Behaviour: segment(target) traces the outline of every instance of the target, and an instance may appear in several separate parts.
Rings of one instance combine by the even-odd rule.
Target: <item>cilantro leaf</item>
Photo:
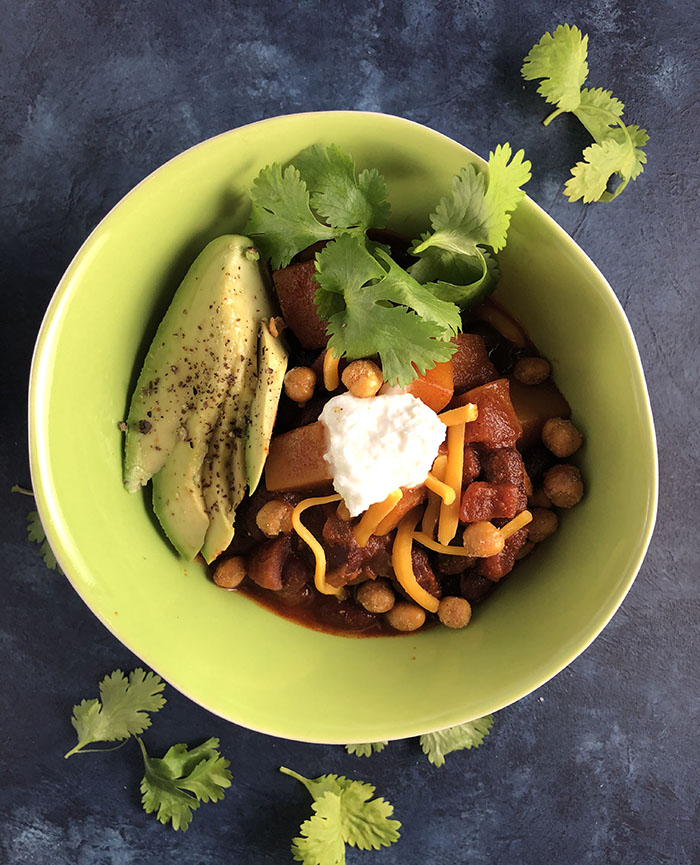
[[[444,765],[446,755],[453,752],[474,747],[478,747],[489,733],[493,724],[493,715],[488,715],[463,724],[454,726],[435,733],[422,735],[419,740],[423,751],[428,757],[430,763],[438,767]]]
[[[191,821],[193,812],[203,803],[223,800],[225,789],[231,786],[231,774],[227,767],[231,764],[219,752],[219,738],[211,738],[191,750],[184,744],[178,744],[171,747],[162,758],[150,758],[141,739],[137,736],[144,762],[145,774],[141,782],[142,804],[146,813],[156,813],[157,819],[164,824],[170,822],[175,830],[186,831]]]
[[[291,848],[294,860],[309,865],[345,865],[345,844],[342,833],[341,822],[341,798],[337,793],[327,792],[311,804],[315,814],[300,826],[300,836],[293,839]]]
[[[52,570],[56,570],[63,575],[63,572],[58,563],[46,537],[44,529],[37,511],[30,511],[27,515],[27,529],[28,539],[40,545],[40,551],[46,566]]]
[[[329,346],[338,357],[345,355],[349,360],[380,355],[385,381],[406,385],[419,373],[453,356],[455,346],[444,338],[459,325],[459,311],[433,296],[393,262],[382,250],[376,250],[389,270],[369,252],[361,239],[345,233],[324,248],[316,257],[318,290],[315,297],[320,313],[328,320]],[[421,317],[415,312],[419,308],[425,317]]]
[[[318,241],[334,238],[338,231],[318,221],[311,211],[308,189],[297,168],[291,165],[283,169],[277,162],[262,169],[254,181],[251,193],[253,206],[244,232],[254,238],[256,243],[274,268],[285,267],[296,253]]]
[[[581,99],[580,104],[573,112],[587,130],[594,140],[600,141],[610,134],[613,125],[619,122],[623,114],[624,104],[618,99],[613,96],[611,91],[600,88],[590,89],[586,88],[581,91]]]
[[[360,757],[369,757],[374,753],[378,753],[384,750],[388,743],[387,741],[378,741],[380,742],[368,743],[364,743],[348,744],[344,746],[347,753]]]
[[[430,219],[434,232],[414,247],[413,252],[417,255],[434,246],[451,253],[480,261],[483,275],[485,268],[481,246],[489,246],[496,252],[504,246],[512,212],[525,194],[520,187],[529,180],[531,163],[524,159],[524,151],[520,150],[513,155],[510,143],[504,143],[489,154],[488,174],[474,165],[467,165],[452,181],[451,194],[441,199]]]
[[[390,213],[385,181],[376,169],[365,170],[358,177],[353,157],[336,145],[327,146],[315,145],[299,153],[294,159],[294,164],[299,170],[311,194],[311,206],[331,227],[344,229],[359,228],[364,231],[370,227],[382,228],[386,226]]]
[[[521,71],[525,80],[542,79],[537,91],[550,103],[556,105],[563,111],[573,111],[580,103],[580,90],[588,75],[587,53],[588,36],[582,34],[578,27],[565,24],[557,27],[553,34],[546,32],[525,58]]]
[[[618,141],[608,138],[599,143],[594,143],[583,151],[583,160],[575,165],[571,170],[571,176],[564,186],[565,195],[572,201],[583,199],[584,203],[600,200],[606,193],[608,181],[613,174],[619,173],[623,175],[628,174],[631,169],[630,160],[630,149],[628,141]],[[626,181],[622,182],[614,194],[619,194]]]
[[[522,69],[525,80],[543,79],[537,91],[558,108],[543,121],[546,126],[556,117],[566,111],[572,112],[584,126],[595,142],[583,151],[583,160],[572,169],[572,176],[565,185],[564,192],[571,202],[581,199],[585,202],[614,200],[630,182],[642,172],[647,159],[643,148],[648,140],[647,132],[635,125],[626,125],[622,119],[624,104],[603,88],[581,89],[588,72],[586,60],[587,40],[576,27],[561,24],[552,36],[547,32],[526,57]],[[608,183],[614,174],[621,179],[614,192],[608,192]]]
[[[76,753],[87,753],[85,746],[94,742],[124,740],[147,729],[152,722],[148,713],[158,711],[166,702],[162,694],[165,684],[156,674],[137,668],[126,676],[118,669],[100,681],[100,699],[85,700],[74,706],[71,722],[77,732],[78,744],[65,754],[66,758]]]
[[[367,850],[388,846],[398,840],[400,823],[390,818],[393,813],[393,806],[382,798],[371,799],[376,789],[373,785],[336,775],[325,775],[315,779],[309,779],[281,766],[280,771],[302,782],[314,799],[313,808],[316,814],[301,826],[302,837],[294,839],[292,846],[294,857],[306,865],[333,865],[344,862],[344,849],[339,848],[341,843]]]

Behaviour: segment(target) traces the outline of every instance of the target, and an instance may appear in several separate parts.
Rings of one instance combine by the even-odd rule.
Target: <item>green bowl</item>
[[[413,236],[426,228],[428,214],[463,164],[482,161],[461,145],[423,126],[395,117],[369,113],[327,112],[277,117],[219,135],[174,158],[138,185],[98,225],[71,263],[50,304],[38,338],[30,383],[30,440],[32,477],[40,516],[59,563],[86,604],[122,642],[184,694],[224,718],[264,733],[311,742],[343,743],[408,737],[464,722],[515,702],[559,672],[590,644],[614,614],[640,567],[654,524],[657,494],[657,466],[653,423],[640,359],[627,319],[607,281],[573,240],[530,199],[523,200],[513,218],[497,297],[521,320],[544,355],[552,361],[557,382],[573,407],[573,418],[587,438],[579,460],[588,490],[582,504],[562,517],[560,531],[478,610],[468,629],[454,632],[444,628],[397,638],[356,639],[321,634],[279,618],[242,596],[215,588],[201,565],[179,560],[150,513],[150,494],[127,494],[121,483],[122,436],[117,424],[125,417],[130,393],[156,326],[187,267],[210,239],[245,226],[250,183],[265,163],[288,160],[311,143],[337,143],[351,151],[360,167],[376,166],[386,177],[394,214],[390,227]]]

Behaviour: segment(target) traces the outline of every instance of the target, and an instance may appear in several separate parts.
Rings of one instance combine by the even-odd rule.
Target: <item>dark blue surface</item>
[[[203,2],[2,2],[0,6],[0,191],[0,263],[5,306],[2,324],[3,375],[1,473],[3,584],[0,608],[1,684],[0,864],[125,865],[140,863],[282,863],[290,861],[289,843],[310,808],[304,788],[276,772],[281,763],[310,775],[335,771],[370,780],[393,803],[404,828],[400,844],[377,853],[348,853],[349,862],[529,865],[544,863],[700,863],[698,792],[700,565],[698,553],[698,291],[700,30],[695,4],[591,0],[581,3],[439,2],[435,3]],[[368,761],[350,757],[340,748],[289,743],[240,729],[210,715],[168,687],[169,702],[145,737],[156,754],[173,743],[218,735],[231,764],[235,782],[222,804],[202,806],[186,835],[161,826],[139,807],[140,758],[132,742],[116,754],[61,759],[74,740],[69,720],[72,703],[93,694],[102,675],[118,666],[130,670],[138,661],[99,624],[62,577],[44,568],[37,547],[25,541],[25,517],[32,500],[7,493],[12,483],[29,484],[25,421],[27,380],[33,342],[54,286],[90,229],[132,186],[165,160],[208,136],[269,115],[326,108],[358,108],[400,114],[440,130],[483,154],[503,139],[525,148],[535,167],[528,191],[584,248],[607,276],[631,319],[646,370],[658,429],[662,488],[658,527],[645,564],[624,605],[599,639],[554,681],[497,716],[491,736],[479,750],[451,755],[441,770],[429,765],[414,742],[396,743]],[[519,77],[520,60],[542,33],[563,21],[579,24],[590,36],[590,85],[609,87],[626,102],[628,119],[650,129],[649,164],[643,176],[612,205],[571,205],[561,194],[561,188],[587,137],[566,117],[544,130],[545,103]]]

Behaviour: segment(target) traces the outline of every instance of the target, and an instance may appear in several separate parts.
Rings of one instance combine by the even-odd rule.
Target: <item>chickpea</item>
[[[551,367],[549,363],[546,359],[539,357],[524,357],[516,362],[513,372],[514,377],[520,382],[527,385],[537,385],[543,383],[549,376],[551,372]]]
[[[357,360],[350,363],[343,372],[341,378],[343,383],[354,397],[365,398],[374,396],[383,384],[382,372],[376,364],[368,360]]]
[[[466,526],[463,535],[463,541],[467,555],[482,558],[499,554],[504,548],[505,541],[499,530],[489,522],[484,521],[472,523]]]
[[[269,538],[276,537],[281,534],[289,534],[292,530],[292,520],[293,506],[286,501],[274,499],[268,502],[260,508],[256,516],[256,523],[258,527],[265,536]]]
[[[229,590],[237,588],[246,576],[246,570],[245,559],[240,556],[235,556],[223,560],[218,563],[213,574],[213,580],[216,585],[222,588]]]
[[[314,393],[317,377],[313,369],[306,367],[295,367],[288,371],[284,378],[284,386],[285,394],[292,400],[302,405],[309,401]]]
[[[581,433],[569,420],[557,417],[548,419],[543,426],[541,437],[544,444],[554,455],[560,458],[565,458],[571,455],[579,449],[583,440]]]
[[[271,335],[275,338],[279,337],[286,327],[286,323],[281,316],[273,316],[268,323],[268,329]]]
[[[409,632],[417,630],[424,624],[426,616],[425,610],[414,603],[404,601],[400,601],[394,605],[392,609],[387,612],[385,618],[389,625],[396,630],[405,632]]]
[[[528,531],[528,539],[535,543],[539,543],[545,540],[557,530],[558,526],[558,520],[557,516],[552,510],[541,508],[533,508],[531,512],[532,514],[532,520],[527,527]]]
[[[357,601],[369,612],[374,613],[385,613],[391,610],[395,604],[395,593],[388,580],[382,579],[369,580],[361,584],[357,590],[356,597]]]
[[[552,503],[541,487],[536,490],[534,490],[532,494],[528,496],[528,502],[531,508],[552,508]]]
[[[470,622],[472,611],[471,606],[465,598],[451,596],[443,598],[440,602],[438,610],[438,617],[442,624],[453,629],[460,629],[466,626]]]
[[[526,543],[522,545],[515,555],[515,560],[520,560],[526,557],[533,551],[535,547],[535,543],[531,541],[527,541]]]
[[[554,466],[547,471],[544,477],[543,484],[544,491],[555,507],[570,508],[577,504],[583,496],[583,485],[579,468],[569,464],[561,464]]]

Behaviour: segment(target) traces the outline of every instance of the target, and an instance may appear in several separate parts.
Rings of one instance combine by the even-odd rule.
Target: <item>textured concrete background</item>
[[[282,763],[312,775],[333,770],[367,778],[392,801],[404,826],[400,844],[375,854],[349,852],[349,862],[538,865],[542,863],[698,863],[698,668],[700,589],[696,519],[698,494],[698,270],[700,31],[694,2],[431,2],[242,2],[62,2],[1,0],[0,5],[0,265],[6,310],[2,318],[2,536],[0,862],[63,865],[154,863],[290,862],[289,843],[310,806],[304,789],[275,772]],[[493,733],[481,749],[452,755],[442,769],[431,768],[414,742],[397,743],[369,761],[348,757],[342,749],[274,740],[224,723],[172,691],[148,739],[156,753],[173,742],[218,735],[233,767],[234,785],[221,805],[201,807],[186,835],[163,827],[139,808],[140,758],[132,744],[113,754],[62,761],[73,740],[69,710],[106,672],[138,662],[96,620],[62,577],[44,568],[37,548],[25,540],[25,517],[32,501],[6,492],[14,482],[29,484],[25,422],[27,380],[33,341],[55,284],[89,230],[132,186],[169,157],[211,135],[274,114],[328,108],[355,108],[395,113],[425,123],[483,153],[505,138],[525,148],[535,167],[528,192],[568,230],[606,274],[631,319],[646,370],[659,434],[662,492],[658,527],[646,562],[619,614],[590,649],[552,682],[497,716]],[[613,205],[570,205],[561,194],[561,186],[587,139],[575,123],[561,119],[548,131],[538,123],[548,111],[532,85],[524,90],[518,72],[523,55],[545,30],[567,20],[590,33],[590,85],[609,87],[626,102],[628,119],[650,128],[649,166]]]

